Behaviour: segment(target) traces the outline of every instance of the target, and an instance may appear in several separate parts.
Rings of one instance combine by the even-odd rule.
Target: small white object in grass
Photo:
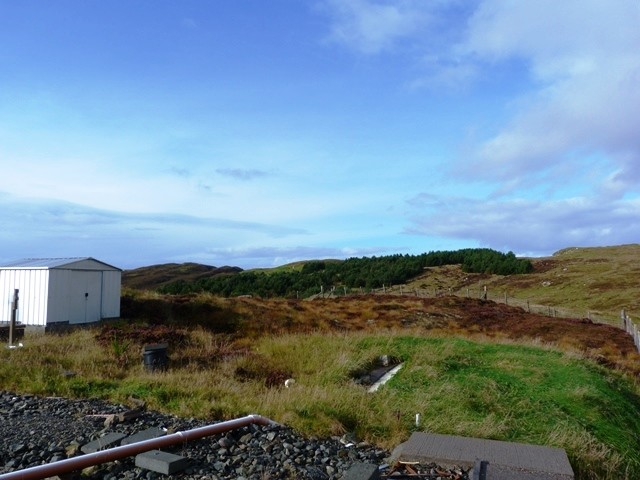
[[[286,388],[290,388],[295,382],[295,379],[291,378],[285,380],[284,384]]]

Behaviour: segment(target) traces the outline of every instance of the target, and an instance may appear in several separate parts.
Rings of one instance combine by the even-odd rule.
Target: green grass
[[[164,374],[144,371],[138,346],[132,345],[125,351],[97,344],[91,329],[62,336],[49,335],[24,338],[25,348],[13,350],[0,349],[0,388],[20,392],[77,397],[98,397],[124,403],[131,395],[145,400],[151,408],[176,414],[212,419],[231,418],[256,412],[289,425],[309,435],[331,435],[352,432],[359,438],[391,449],[417,430],[546,445],[566,449],[578,479],[612,478],[640,478],[640,399],[638,386],[632,380],[576,355],[529,344],[489,343],[464,339],[364,333],[289,335],[259,338],[245,354],[221,356],[221,351],[230,352],[232,347],[206,331],[195,329],[188,332],[190,340],[170,354],[174,366]],[[374,395],[354,383],[349,374],[383,353],[405,360],[400,372]],[[297,380],[293,388],[267,385],[268,374],[290,375]],[[416,428],[415,413],[421,414],[422,424]],[[72,378],[62,374],[70,369],[77,374]]]

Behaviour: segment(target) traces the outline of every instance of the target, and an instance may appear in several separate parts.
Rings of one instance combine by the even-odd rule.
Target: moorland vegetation
[[[531,313],[518,307],[450,293],[485,284],[492,289],[507,288],[534,301],[558,302],[570,292],[575,309],[626,307],[633,316],[638,306],[637,289],[630,285],[628,274],[638,271],[638,245],[608,249],[569,249],[546,259],[530,259],[533,270],[526,274],[497,275],[485,269],[478,273],[465,272],[460,264],[428,266],[404,284],[406,290],[418,286],[445,293],[430,296],[396,295],[391,287],[385,294],[358,294],[306,299],[286,298],[232,297],[206,292],[167,294],[154,290],[124,289],[122,300],[122,320],[66,334],[36,335],[25,338],[23,349],[0,349],[0,387],[18,392],[75,397],[98,397],[126,403],[130,397],[143,398],[151,408],[180,415],[219,420],[256,412],[287,424],[310,436],[353,434],[356,438],[391,449],[417,430],[547,445],[566,449],[578,479],[640,479],[640,357],[629,335],[614,323],[596,323],[583,316],[564,318]],[[353,376],[382,354],[403,360],[401,371],[376,393],[369,393]],[[151,343],[167,343],[169,350],[169,368],[162,372],[149,372],[141,362],[143,346]],[[325,271],[335,260],[286,267],[306,271],[308,275]],[[287,377],[297,380],[289,389],[283,385]],[[415,414],[421,413],[420,425],[415,424]]]

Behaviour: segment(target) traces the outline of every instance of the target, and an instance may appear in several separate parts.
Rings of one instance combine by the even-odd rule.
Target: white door
[[[70,276],[69,305],[69,323],[86,323],[99,321],[101,317],[101,287],[102,273],[94,271],[82,271],[78,270],[71,272]]]

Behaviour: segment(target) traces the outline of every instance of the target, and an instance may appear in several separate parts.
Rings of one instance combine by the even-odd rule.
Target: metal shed
[[[15,289],[19,291],[17,321],[25,325],[46,327],[58,324],[80,324],[96,322],[103,319],[120,317],[121,270],[90,257],[25,259],[0,265],[0,322],[10,322]]]

